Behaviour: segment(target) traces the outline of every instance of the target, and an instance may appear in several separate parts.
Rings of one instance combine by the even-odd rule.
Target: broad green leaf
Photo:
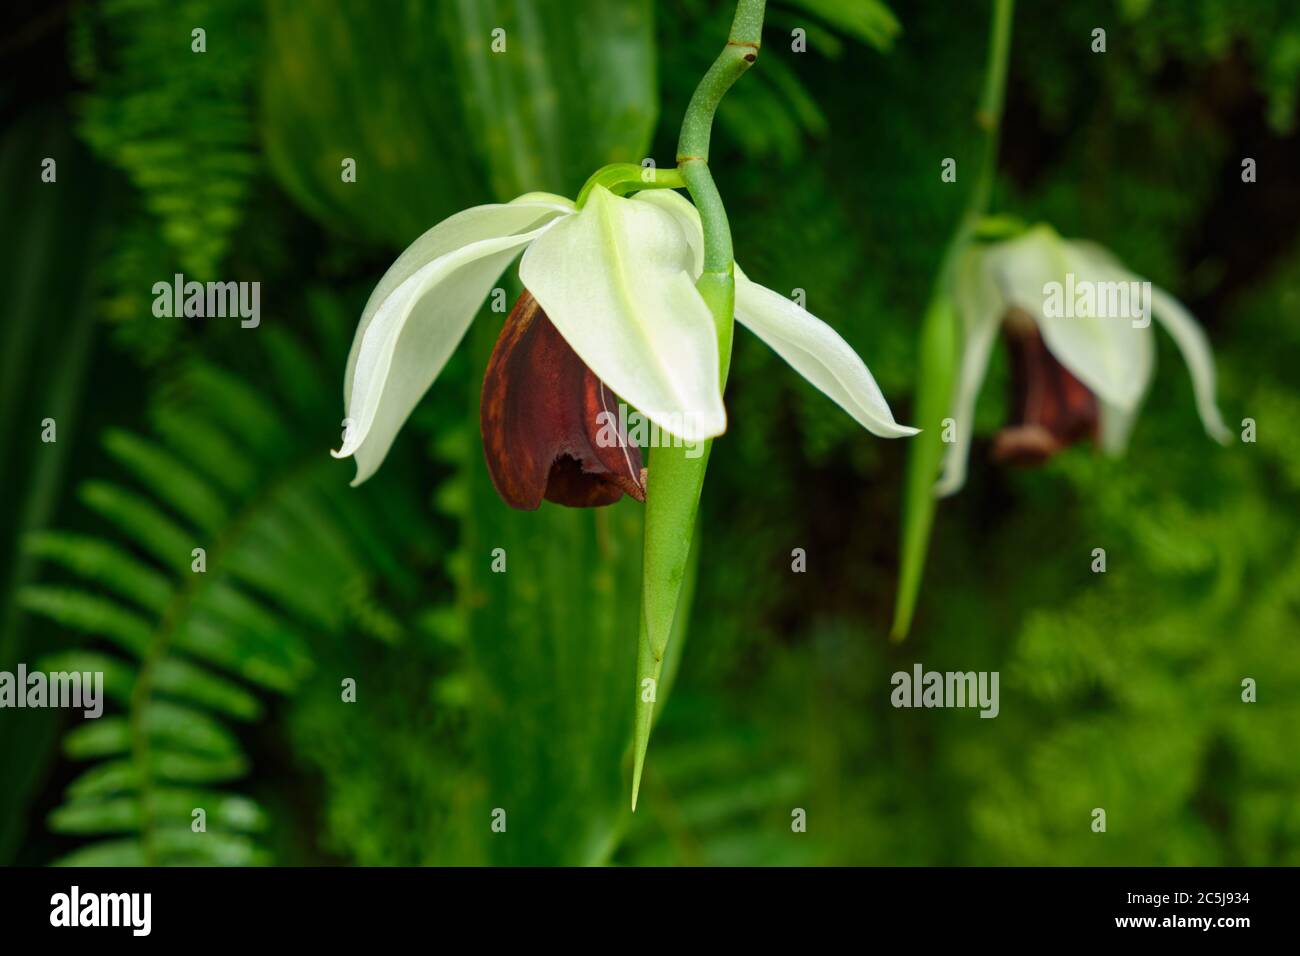
[[[106,199],[103,171],[78,143],[65,112],[47,97],[40,108],[24,109],[17,102],[7,119],[0,154],[0,274],[5,290],[4,322],[0,323],[0,458],[8,464],[0,472],[0,555],[0,669],[9,670],[57,634],[57,626],[23,613],[14,593],[33,581],[39,557],[18,544],[30,534],[47,526],[60,503],[70,454],[82,445],[81,407],[90,397],[83,388],[101,315],[100,302],[86,280],[101,262]],[[0,722],[0,753],[4,753],[4,786],[0,788],[0,863],[10,863],[29,820],[27,805],[42,785],[56,750],[58,714],[45,708],[6,712]],[[29,189],[32,157],[58,157],[58,188]],[[33,444],[31,427],[49,420],[57,426],[57,442]]]
[[[608,163],[642,161],[656,120],[655,55],[652,8],[649,0],[556,0],[544,4],[528,0],[450,0],[446,3],[449,51],[463,99],[465,119],[480,160],[487,169],[490,191],[501,199],[539,188],[572,196],[590,174]]]
[[[263,140],[272,171],[282,185],[313,217],[347,234],[403,247],[435,223],[483,195],[484,183],[466,131],[454,73],[446,67],[451,53],[444,20],[447,3],[392,3],[380,9],[341,0],[319,0],[308,5],[290,0],[272,0],[267,5],[268,67],[263,84]],[[344,163],[355,162],[355,181],[344,181]]]
[[[629,499],[602,509],[575,510],[545,502],[537,512],[513,512],[497,499],[481,459],[473,463],[475,500],[466,542],[471,574],[464,600],[473,608],[469,651],[472,667],[475,737],[487,777],[482,821],[487,852],[494,862],[514,864],[594,864],[608,858],[626,811],[624,763],[633,720],[629,699],[634,677],[638,572],[641,541],[641,505]],[[500,807],[507,814],[507,832],[490,834],[490,812]],[[498,547],[507,563],[505,573],[492,573],[491,566]]]

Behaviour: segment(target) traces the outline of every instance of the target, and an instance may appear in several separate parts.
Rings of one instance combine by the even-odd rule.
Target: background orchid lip
[[[1016,322],[1004,321],[1003,332],[1011,357],[1012,414],[996,435],[991,449],[994,461],[1030,466],[1041,465],[1067,447],[1085,439],[1098,437],[1100,421],[1098,399],[1051,354],[1031,318],[1022,317]]]
[[[481,438],[483,375],[513,302],[528,233],[575,242],[579,190],[607,163],[674,172],[681,117],[728,32],[733,4],[695,0],[433,0],[423,3],[265,0],[12,1],[0,42],[0,268],[6,293],[0,341],[0,670],[68,668],[104,673],[104,717],[0,706],[0,859],[26,887],[51,863],[207,865],[516,866],[620,865],[1183,866],[1287,867],[1300,863],[1296,598],[1300,591],[1300,322],[1299,8],[1281,1],[1016,3],[1000,122],[978,126],[995,0],[770,0],[758,59],[717,109],[708,154],[735,248],[741,308],[719,406],[727,432],[711,446],[695,538],[681,536],[683,604],[670,625],[636,814],[628,812],[647,504],[514,511],[499,500]],[[953,302],[933,299],[944,254],[977,193],[989,125],[999,134],[975,239],[988,249],[1042,223],[1084,256],[1109,256],[1183,304],[1214,351],[1212,399],[1199,397],[1182,351],[1197,335],[1151,322],[1147,389],[1099,399],[1099,441],[1123,457],[1070,448],[1031,472],[990,463],[999,430],[1012,419],[1013,358],[993,326],[979,349],[949,350]],[[428,264],[448,221],[467,234],[492,218],[454,300],[460,335],[408,337],[380,305]],[[931,503],[951,401],[933,402],[919,376],[978,367],[968,479],[927,521],[902,509],[915,485]],[[940,671],[1001,673],[999,716],[890,706],[890,675],[919,663]],[[179,273],[200,282],[261,282],[261,324],[153,316],[150,287]],[[616,197],[689,246],[688,287],[703,274],[705,249],[686,190],[667,188]],[[930,546],[906,644],[889,643],[905,528],[921,528]],[[352,459],[333,460],[361,364],[393,404],[355,415]],[[817,363],[782,329],[802,321],[843,361]],[[304,936],[349,916],[317,901],[296,924]],[[516,915],[516,898],[481,893],[501,914]],[[882,405],[908,438],[886,442]],[[672,899],[638,901],[670,920]],[[400,382],[396,354],[421,359]]]

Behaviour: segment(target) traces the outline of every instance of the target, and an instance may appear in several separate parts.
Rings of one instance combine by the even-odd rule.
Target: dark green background
[[[0,664],[105,669],[112,701],[98,723],[51,711],[0,712],[0,860],[11,862],[530,863],[1276,864],[1300,862],[1300,550],[1298,546],[1300,362],[1300,6],[1280,0],[1022,2],[1017,10],[995,209],[1099,241],[1192,307],[1215,346],[1227,421],[1256,420],[1258,442],[1218,447],[1203,434],[1178,352],[1162,337],[1157,375],[1127,457],[1111,461],[1078,447],[1036,472],[1002,471],[987,462],[988,437],[1005,417],[1006,359],[998,354],[981,402],[969,486],[941,507],[916,626],[906,645],[888,644],[905,442],[874,440],[743,331],[727,393],[731,426],[711,457],[692,621],[652,745],[638,814],[627,813],[640,531],[639,507],[515,514],[492,495],[475,429],[478,380],[502,317],[487,309],[373,481],[350,490],[351,464],[336,462],[345,353],[366,295],[405,243],[454,210],[540,188],[572,195],[599,164],[651,157],[670,165],[682,108],[727,33],[728,5],[697,0],[382,0],[110,0],[97,4],[17,3],[0,46],[0,216],[5,303],[0,335],[0,433],[4,609]],[[771,0],[763,55],[719,112],[712,161],[746,272],[784,294],[795,289],[866,358],[901,422],[909,420],[919,318],[975,164],[973,116],[985,52],[985,3]],[[1000,671],[1001,715],[891,709],[889,675],[918,661],[930,669]],[[262,324],[154,318],[151,286],[181,270],[188,278],[262,282]],[[492,548],[507,548],[508,573],[488,573]],[[57,184],[39,182],[44,157],[58,159]],[[958,159],[958,183],[939,181],[943,158]],[[207,573],[190,572],[191,548],[207,549]],[[1089,572],[1094,547],[1107,549],[1107,574]],[[189,831],[194,806],[206,808],[208,833]],[[58,443],[39,442],[45,417],[57,419]],[[357,680],[357,703],[340,703],[340,681]],[[357,160],[357,183],[339,181],[343,157]],[[1258,182],[1241,183],[1242,158],[1257,160]],[[807,573],[790,572],[791,549],[806,549]],[[192,28],[206,29],[207,53],[190,52]],[[1106,808],[1108,832],[1091,832],[1092,808]],[[794,807],[807,809],[807,833],[790,832]],[[1240,701],[1245,677],[1258,681],[1258,703]],[[495,27],[506,29],[507,53],[490,52]],[[496,807],[507,810],[507,833],[489,830]],[[1107,30],[1107,52],[1091,52],[1094,28]]]

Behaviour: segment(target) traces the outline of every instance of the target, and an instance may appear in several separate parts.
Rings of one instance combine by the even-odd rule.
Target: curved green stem
[[[703,450],[663,447],[652,449],[648,469],[643,567],[642,608],[639,638],[632,802],[635,811],[667,647],[681,603],[711,443],[706,441]],[[734,318],[734,268],[732,238],[725,208],[707,163],[714,114],[725,93],[758,57],[766,0],[739,0],[727,44],[697,86],[683,118],[677,156],[679,173],[701,217],[704,243],[703,271],[696,285],[714,320],[718,337],[721,386],[725,386],[729,369]]]
[[[617,195],[622,195],[641,190],[659,188],[684,188],[686,184],[679,170],[675,168],[659,170],[652,166],[646,167],[629,163],[620,163],[604,166],[590,177],[579,192],[575,204],[579,208],[583,207],[592,190],[599,184]]]
[[[700,215],[704,232],[705,272],[730,272],[733,260],[732,239],[725,210],[708,167],[712,124],[717,107],[726,93],[735,82],[756,60],[761,47],[761,33],[766,0],[739,0],[727,44],[696,87],[684,116],[678,143],[677,162]]]
[[[959,355],[958,317],[953,298],[956,270],[962,256],[979,229],[989,207],[995,174],[1012,30],[1014,0],[993,0],[987,63],[981,100],[975,119],[982,136],[979,163],[966,208],[946,248],[921,328],[915,420],[923,431],[910,442],[901,527],[900,570],[891,638],[899,642],[907,635],[916,606],[937,502],[932,491],[944,457],[942,418],[951,412]]]

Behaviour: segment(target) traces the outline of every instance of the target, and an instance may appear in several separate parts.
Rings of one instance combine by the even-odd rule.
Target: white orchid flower
[[[1135,275],[1098,244],[1063,239],[1047,225],[1038,225],[1009,240],[971,246],[958,267],[955,295],[964,337],[954,396],[955,441],[949,446],[935,494],[952,494],[964,484],[975,406],[998,332],[1004,332],[1012,349],[1014,383],[1018,398],[1017,421],[997,435],[993,449],[995,458],[1023,462],[1040,461],[1084,437],[1094,437],[1108,453],[1121,453],[1154,372],[1155,346],[1151,316],[1175,339],[1190,372],[1198,411],[1208,435],[1223,443],[1230,435],[1215,402],[1215,371],[1211,349],[1201,327],[1173,296]]]
[[[625,199],[597,184],[581,208],[565,198],[545,193],[528,193],[508,203],[473,207],[442,221],[412,243],[384,275],[365,306],[348,361],[345,387],[346,429],[337,457],[356,456],[356,485],[376,472],[405,421],[443,368],[502,273],[522,251],[519,274],[526,291],[506,322],[485,378],[482,424],[490,471],[504,499],[514,507],[537,508],[543,497],[572,505],[608,504],[625,493],[643,498],[644,480],[637,448],[624,438],[613,444],[597,441],[595,416],[612,410],[620,397],[661,429],[687,443],[713,438],[726,430],[715,323],[695,284],[703,268],[699,214],[685,198],[667,189],[645,190]],[[916,430],[898,425],[865,363],[832,328],[786,298],[751,281],[736,267],[736,318],[874,435],[898,438]]]

